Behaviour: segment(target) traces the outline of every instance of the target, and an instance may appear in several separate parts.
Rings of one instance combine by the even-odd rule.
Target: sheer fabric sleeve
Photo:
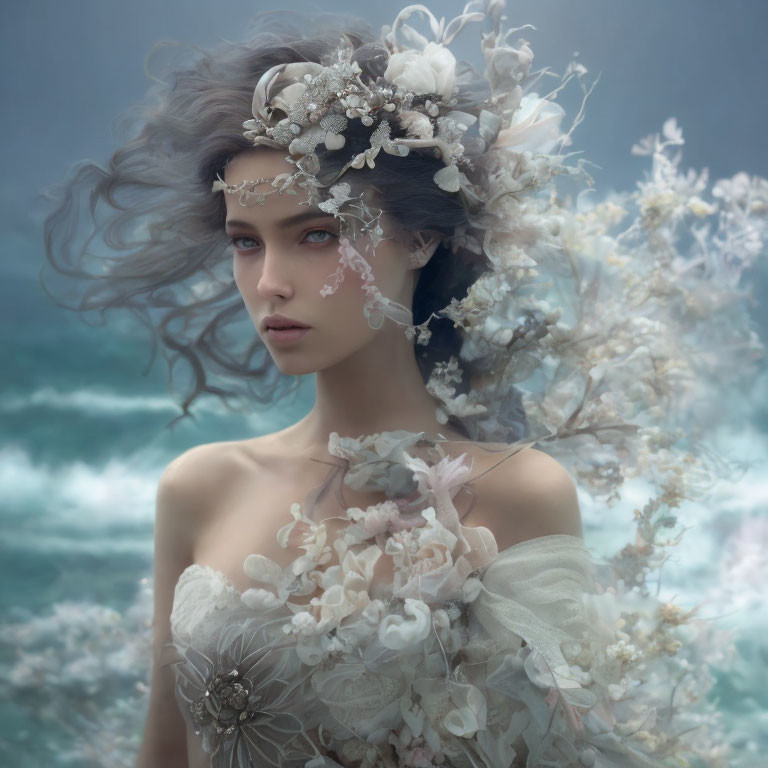
[[[663,765],[653,754],[652,744],[642,739],[643,728],[653,724],[657,713],[638,698],[628,706],[613,701],[611,688],[622,671],[612,652],[619,644],[616,629],[604,616],[617,615],[618,605],[607,611],[604,604],[616,598],[600,586],[597,567],[581,539],[568,535],[552,535],[526,541],[503,550],[482,572],[478,594],[469,607],[470,634],[476,647],[486,648],[484,664],[471,675],[488,703],[484,728],[475,734],[476,750],[487,765],[523,766],[542,765],[620,768]],[[631,739],[632,732],[642,732],[638,739]],[[630,711],[634,724],[624,721]]]
[[[560,648],[563,643],[578,644],[582,636],[589,628],[584,599],[585,592],[595,589],[591,558],[581,539],[567,535],[553,535],[522,542],[502,551],[486,569],[480,581],[480,590],[472,606],[471,614],[500,648],[519,647],[521,639],[537,653],[556,674],[562,675],[565,683],[569,675],[569,666]]]

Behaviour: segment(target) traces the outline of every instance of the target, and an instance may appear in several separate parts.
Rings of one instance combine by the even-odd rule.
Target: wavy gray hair
[[[122,129],[135,134],[113,154],[106,168],[90,161],[77,166],[68,182],[54,190],[57,205],[44,222],[46,261],[40,276],[44,290],[60,306],[82,313],[98,310],[103,324],[105,310],[122,308],[130,311],[152,332],[151,368],[160,342],[172,385],[176,363],[184,362],[193,376],[181,399],[181,412],[167,427],[192,414],[189,406],[204,392],[218,397],[231,410],[243,410],[230,401],[269,403],[296,391],[299,379],[281,374],[258,336],[231,333],[240,321],[250,322],[229,267],[231,249],[224,232],[225,207],[222,195],[211,193],[211,183],[233,156],[252,146],[243,136],[243,121],[249,117],[254,86],[265,69],[291,61],[319,61],[337,47],[341,33],[348,37],[355,49],[378,41],[367,22],[326,14],[273,11],[258,14],[253,21],[253,32],[245,43],[225,42],[210,50],[179,46],[171,62],[158,74],[143,103],[129,112]],[[407,232],[429,229],[451,236],[468,218],[460,198],[437,187],[432,180],[442,161],[427,153],[412,152],[406,158],[379,155],[375,169],[365,168],[348,175],[354,188],[374,188],[382,208]],[[420,273],[413,299],[413,322],[417,325],[467,293],[467,289],[488,266],[484,256],[441,244]],[[428,347],[417,347],[416,356],[425,384],[435,363],[458,355],[463,339],[451,320],[437,317]],[[354,123],[348,132],[344,150],[320,154],[322,172],[332,172],[368,145],[369,131]],[[74,281],[76,294],[45,281],[45,266],[53,268],[53,277]],[[456,386],[457,394],[468,391],[471,366],[465,365],[465,380]],[[303,37],[300,29],[313,29],[312,37]],[[466,433],[460,422],[451,423]]]

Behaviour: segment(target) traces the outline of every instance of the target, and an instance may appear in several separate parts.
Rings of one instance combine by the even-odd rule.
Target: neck
[[[310,413],[294,426],[300,443],[308,449],[327,448],[329,434],[334,431],[345,437],[356,437],[379,432],[403,429],[413,432],[424,432],[430,436],[441,433],[449,437],[456,432],[437,422],[435,414],[437,402],[427,391],[417,364],[413,344],[406,339],[400,326],[387,322],[374,341],[354,354],[316,374],[316,401]]]

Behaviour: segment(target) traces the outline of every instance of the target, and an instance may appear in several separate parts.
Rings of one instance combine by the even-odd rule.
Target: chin
[[[311,374],[317,372],[318,368],[316,365],[312,365],[304,360],[291,360],[281,359],[281,355],[272,355],[274,364],[282,374],[296,376]]]

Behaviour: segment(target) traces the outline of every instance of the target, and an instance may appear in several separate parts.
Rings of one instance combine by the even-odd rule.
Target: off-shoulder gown
[[[400,431],[372,436],[365,442],[335,438],[334,451],[350,463],[345,481],[360,487],[385,489],[391,498],[367,509],[346,509],[346,523],[333,538],[295,502],[278,537],[281,546],[296,548],[297,558],[285,569],[256,552],[242,564],[254,587],[240,592],[221,571],[199,563],[188,566],[177,582],[171,618],[177,700],[190,732],[190,768],[236,766],[310,768],[351,767],[388,768],[441,766],[499,768],[523,766],[594,766],[618,768],[661,765],[650,744],[635,732],[654,730],[648,703],[617,693],[624,673],[614,650],[627,640],[609,619],[617,612],[604,604],[611,596],[597,584],[592,556],[582,540],[570,535],[549,535],[525,541],[500,551],[489,528],[462,526],[452,502],[454,491],[468,475],[466,455],[421,458],[412,450],[419,435]],[[373,582],[373,570],[378,558],[391,558],[393,578],[390,583]],[[304,605],[291,601],[293,596],[313,594],[320,593]]]

